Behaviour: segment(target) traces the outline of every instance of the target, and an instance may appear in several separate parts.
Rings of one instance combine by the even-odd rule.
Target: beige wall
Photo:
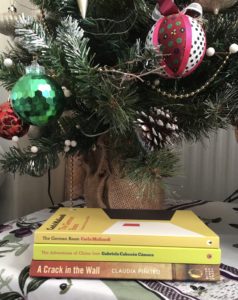
[[[7,174],[4,178],[4,182],[0,186],[0,223],[1,223],[19,216],[22,216],[28,213],[51,205],[47,192],[48,185],[47,184],[47,177],[35,178],[28,176],[23,176]],[[60,166],[52,172],[52,184],[51,188],[54,201],[57,203],[63,200],[64,192],[64,163],[61,162]],[[28,7],[33,7],[27,0],[20,0],[16,5],[19,13],[31,14],[35,13],[35,10],[31,10],[25,7],[20,5],[20,3]],[[0,50],[1,52],[7,48],[7,37],[0,34]],[[0,13],[6,13],[10,2],[10,1],[4,0],[1,0]],[[0,103],[5,102],[8,97],[8,92],[1,87],[0,88]],[[8,147],[13,143],[1,138],[0,139],[0,145],[3,150],[6,151]],[[20,142],[22,147],[27,142],[27,138],[23,138]],[[1,172],[0,175],[2,177]]]

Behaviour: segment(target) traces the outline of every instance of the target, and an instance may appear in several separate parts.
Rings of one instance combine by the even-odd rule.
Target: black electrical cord
[[[51,194],[51,169],[48,169],[48,195],[50,200],[52,204],[52,206],[55,206],[55,204],[53,200],[53,198]]]

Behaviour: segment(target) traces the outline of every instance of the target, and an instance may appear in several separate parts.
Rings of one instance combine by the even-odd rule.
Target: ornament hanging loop
[[[190,16],[194,18],[202,18],[203,14],[203,10],[201,5],[198,3],[194,3],[196,2],[192,3],[183,9],[182,12],[183,13]]]
[[[179,8],[177,6],[174,2],[173,0],[157,0],[157,3],[152,14],[152,19],[155,21],[157,21],[164,16],[167,16],[172,14],[176,14],[180,12]],[[202,6],[198,3],[193,2],[193,3],[190,4],[181,11],[181,13],[186,14],[194,18],[202,18],[203,12]]]

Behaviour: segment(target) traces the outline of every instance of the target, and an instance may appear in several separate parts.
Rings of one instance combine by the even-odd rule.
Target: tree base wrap
[[[97,145],[96,151],[91,150],[86,156],[80,155],[76,155],[68,159],[66,163],[66,185],[65,194],[66,200],[72,200],[80,197],[84,197],[86,202],[86,207],[91,207],[131,209],[162,209],[163,207],[164,192],[160,185],[159,180],[151,186],[147,187],[143,190],[141,185],[124,178],[121,178],[117,169],[108,159],[109,156],[106,150],[105,145],[101,143]]]

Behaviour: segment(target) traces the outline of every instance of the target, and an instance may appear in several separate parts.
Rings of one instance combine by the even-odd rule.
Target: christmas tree
[[[57,166],[61,154],[67,157],[79,156],[84,170],[84,178],[92,178],[87,185],[102,184],[100,188],[104,204],[108,205],[108,184],[113,185],[110,177],[121,178],[139,186],[141,191],[151,195],[149,191],[160,185],[164,177],[170,177],[176,173],[178,162],[177,145],[182,141],[197,140],[220,128],[226,128],[229,124],[237,125],[238,97],[237,90],[238,66],[237,62],[238,17],[238,7],[234,1],[208,1],[202,0],[192,3],[188,1],[144,0],[30,0],[40,8],[36,18],[18,15],[13,5],[0,21],[0,32],[12,36],[11,49],[0,57],[0,79],[10,92],[10,102],[2,104],[0,108],[0,136],[15,141],[28,132],[30,145],[23,149],[13,146],[1,158],[0,162],[3,169],[8,172],[40,176]]]

